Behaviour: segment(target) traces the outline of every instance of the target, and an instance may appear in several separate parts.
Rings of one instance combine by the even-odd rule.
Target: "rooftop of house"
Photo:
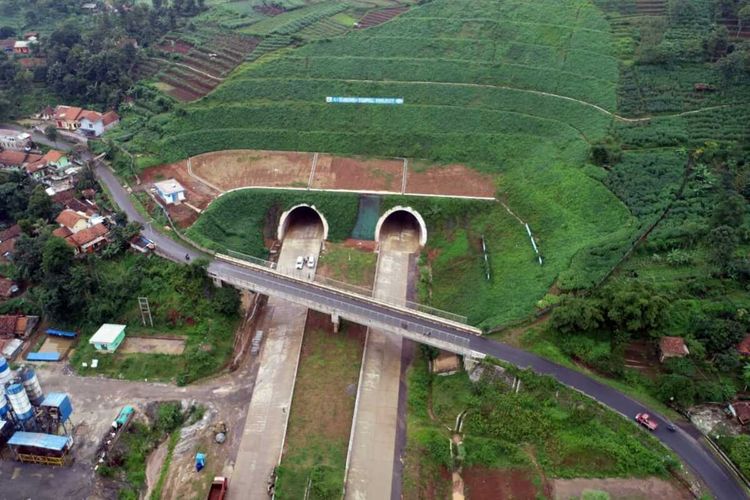
[[[17,238],[13,238],[0,242],[0,261],[5,261],[5,255],[8,253],[12,253],[15,247],[15,243]]]
[[[732,407],[737,417],[741,422],[745,422],[750,421],[750,402],[746,401],[738,401],[732,403]]]
[[[107,126],[113,123],[115,123],[119,121],[119,116],[116,112],[112,111],[108,111],[102,115],[102,121],[104,126]]]
[[[0,315],[0,337],[12,337],[15,333],[16,329],[17,315]]]
[[[661,353],[670,356],[684,356],[690,353],[682,337],[670,336],[665,336],[660,339],[659,345]]]
[[[55,163],[66,156],[63,152],[56,150],[49,150],[42,158],[43,160],[48,162]]]
[[[749,334],[745,336],[745,337],[737,346],[737,350],[740,354],[748,356],[750,356],[750,334]]]
[[[13,280],[0,276],[0,297],[8,297],[17,290],[17,286]]]
[[[166,179],[168,180],[161,181],[154,183],[154,186],[162,193],[166,195],[172,194],[184,191],[184,187],[180,183],[174,179]]]
[[[20,236],[21,232],[21,227],[17,224],[15,224],[0,232],[0,242],[2,242]]]
[[[73,228],[79,221],[83,220],[84,221],[88,219],[85,216],[74,211],[69,209],[64,209],[66,210],[61,211],[55,221],[65,227],[69,228]]]
[[[78,117],[79,121],[80,120],[86,119],[92,122],[97,122],[102,120],[102,114],[98,112],[90,110],[83,110]]]
[[[64,226],[61,226],[52,231],[53,236],[59,237],[65,239],[71,235],[74,234],[68,228]]]
[[[66,241],[75,246],[84,246],[107,234],[108,230],[104,224],[99,223],[66,237]]]
[[[57,120],[75,121],[79,116],[83,110],[79,107],[76,107],[60,105],[55,108],[55,113],[54,118]]]

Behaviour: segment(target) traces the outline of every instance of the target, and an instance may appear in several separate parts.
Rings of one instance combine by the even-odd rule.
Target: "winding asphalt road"
[[[456,339],[463,348],[468,343],[472,350],[554,378],[560,382],[577,390],[630,419],[637,413],[646,411],[660,424],[654,435],[676,454],[704,481],[714,496],[719,499],[734,500],[749,498],[748,493],[721,460],[716,457],[701,440],[697,429],[688,425],[671,432],[666,429],[669,420],[620,392],[581,373],[522,350],[482,337],[472,335],[459,328],[384,306],[372,302],[269,272],[232,264],[228,262],[213,260],[209,266],[209,272],[220,276],[232,276],[273,289],[296,293],[317,300],[322,304],[376,315],[402,327],[406,323],[421,331],[427,330],[443,339]],[[135,209],[126,191],[115,175],[101,162],[96,168],[97,175],[110,191],[116,203],[131,219],[146,223],[143,217]],[[185,262],[185,254],[197,259],[202,254],[178,242],[146,225],[144,234],[156,243],[160,254],[178,262]]]

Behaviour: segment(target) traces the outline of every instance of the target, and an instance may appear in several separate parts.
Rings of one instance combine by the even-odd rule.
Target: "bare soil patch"
[[[494,197],[496,190],[494,178],[478,172],[462,165],[432,166],[425,169],[413,169],[410,164],[407,176],[406,194],[435,194],[455,196],[469,196]]]
[[[403,165],[403,160],[397,159],[370,159],[320,155],[316,167],[312,187],[320,189],[340,189],[364,191],[383,191],[400,192],[402,187]]]
[[[282,152],[251,150],[231,150],[203,154],[191,158],[191,164],[194,174],[214,185],[224,190],[230,190],[235,188],[253,186],[280,187],[307,187],[313,158],[313,153],[297,152]]]
[[[580,497],[584,490],[593,490],[606,491],[612,499],[644,500],[658,498],[674,500],[688,500],[693,496],[682,486],[673,482],[659,478],[638,479],[634,478],[615,478],[611,479],[558,479],[552,480],[553,499],[566,500]]]
[[[214,199],[216,193],[208,186],[188,174],[186,161],[181,161],[175,163],[162,165],[146,169],[141,173],[142,185],[142,189],[149,189],[154,182],[174,178],[187,190],[186,202],[202,210]]]
[[[184,352],[186,340],[184,337],[180,338],[176,337],[169,338],[159,337],[140,337],[128,336],[119,350],[123,353],[137,353],[158,354],[179,355]]]
[[[465,488],[466,498],[470,500],[511,499],[524,499],[537,498],[539,492],[532,479],[531,473],[524,470],[514,469],[500,470],[481,467],[469,467],[462,472]]]

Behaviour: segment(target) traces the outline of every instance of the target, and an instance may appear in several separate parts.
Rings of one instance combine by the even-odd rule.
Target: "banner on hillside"
[[[404,104],[404,98],[384,97],[333,97],[329,96],[325,98],[327,103],[357,104],[376,104],[395,105]]]

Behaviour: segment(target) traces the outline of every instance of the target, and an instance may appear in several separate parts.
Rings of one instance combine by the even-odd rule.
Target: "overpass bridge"
[[[472,349],[472,339],[482,334],[481,330],[463,323],[434,314],[391,303],[355,292],[295,277],[263,265],[257,264],[223,254],[217,254],[208,269],[209,276],[216,281],[251,290],[264,295],[274,296],[332,316],[333,324],[337,325],[342,318],[365,326],[393,333],[412,340],[454,353],[481,358],[483,354]]]
[[[391,331],[398,329],[399,333],[423,343],[435,345],[442,340],[450,351],[460,348],[462,352],[479,357],[489,356],[551,377],[593,399],[628,418],[640,412],[650,412],[662,429],[653,435],[679,456],[690,469],[702,479],[717,499],[736,500],[750,497],[742,481],[700,436],[700,432],[689,424],[681,425],[677,432],[664,431],[668,419],[639,402],[586,374],[558,364],[536,355],[478,335],[476,329],[378,301],[362,295],[345,293],[317,284],[300,282],[268,269],[244,263],[240,265],[219,258],[211,261],[208,271],[215,278],[228,283],[269,293],[282,294],[290,300],[304,300],[296,295],[307,295],[307,299],[316,304],[313,308],[320,308],[345,318],[366,317],[365,324],[369,321],[379,321],[379,327]],[[125,189],[105,164],[97,162],[96,174],[110,192],[113,201],[127,213],[129,219],[148,224],[144,217],[137,211]],[[177,262],[183,262],[186,255],[194,259],[204,255],[191,247],[180,243],[147,225],[144,234],[155,242],[160,255]]]

